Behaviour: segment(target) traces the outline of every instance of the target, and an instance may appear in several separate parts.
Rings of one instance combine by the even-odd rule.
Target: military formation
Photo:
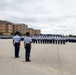
[[[54,36],[32,36],[32,42],[38,44],[65,44],[66,43],[68,39],[66,37],[62,36],[58,37]]]
[[[30,37],[32,38],[32,43],[37,44],[66,44],[66,42],[72,43],[70,42],[75,43],[76,43],[76,37],[71,37],[67,36],[69,37],[65,36],[49,36],[45,35],[47,36],[41,35],[35,35]],[[22,36],[21,39],[23,40],[25,36]]]
[[[14,36],[7,36],[9,37],[5,36],[1,36],[0,39],[10,39],[8,38],[13,39],[12,43],[13,41],[14,50],[14,54],[15,58],[20,58],[19,53],[20,49],[21,41],[24,41],[25,57],[25,61],[28,62],[32,61],[30,59],[31,48],[32,44],[31,46],[32,43],[37,44],[62,44],[60,45],[64,44],[64,46],[66,42],[75,42],[76,44],[76,37],[72,37],[60,36],[55,35],[57,36],[52,36],[48,35],[50,36],[46,35],[37,35],[31,36],[29,32],[28,33],[27,31],[25,36],[19,36],[19,32],[17,31]]]

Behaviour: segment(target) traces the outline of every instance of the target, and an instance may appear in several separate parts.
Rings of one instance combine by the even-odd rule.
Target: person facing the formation
[[[32,40],[30,36],[30,33],[28,32],[26,32],[26,37],[24,38],[24,42],[25,54],[25,58],[26,62],[32,61],[30,59],[31,46]]]
[[[20,46],[20,38],[18,30],[15,34],[15,36],[13,38],[13,45],[15,49],[15,58],[19,58],[19,54]]]

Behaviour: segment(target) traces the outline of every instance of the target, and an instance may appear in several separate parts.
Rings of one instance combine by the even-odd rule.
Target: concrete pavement
[[[74,43],[67,43],[64,45],[43,44],[32,44],[31,57],[32,62],[31,60],[31,62],[24,62],[25,56],[25,52],[24,48],[23,41],[21,43],[20,54],[20,58],[16,59],[14,57],[14,48],[12,44],[12,40],[4,40],[0,39],[0,75],[6,75],[4,74],[9,75],[76,75],[76,44]]]

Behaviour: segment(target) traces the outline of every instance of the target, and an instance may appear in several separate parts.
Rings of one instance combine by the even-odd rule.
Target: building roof
[[[24,25],[26,24],[22,24],[18,23],[20,24],[16,23],[18,24],[14,23],[12,24],[15,25]]]
[[[17,25],[23,25],[28,26],[26,24],[22,23],[13,23],[8,21],[2,20],[0,20],[0,24],[6,24]]]
[[[0,24],[13,24],[13,23],[6,21],[0,20]]]
[[[33,30],[35,29],[32,28],[27,28]]]

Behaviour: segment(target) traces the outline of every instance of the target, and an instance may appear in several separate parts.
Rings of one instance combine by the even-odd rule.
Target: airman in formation
[[[58,37],[54,36],[32,36],[32,42],[37,44],[41,43],[42,44],[65,44],[67,42],[67,38],[63,36]]]

